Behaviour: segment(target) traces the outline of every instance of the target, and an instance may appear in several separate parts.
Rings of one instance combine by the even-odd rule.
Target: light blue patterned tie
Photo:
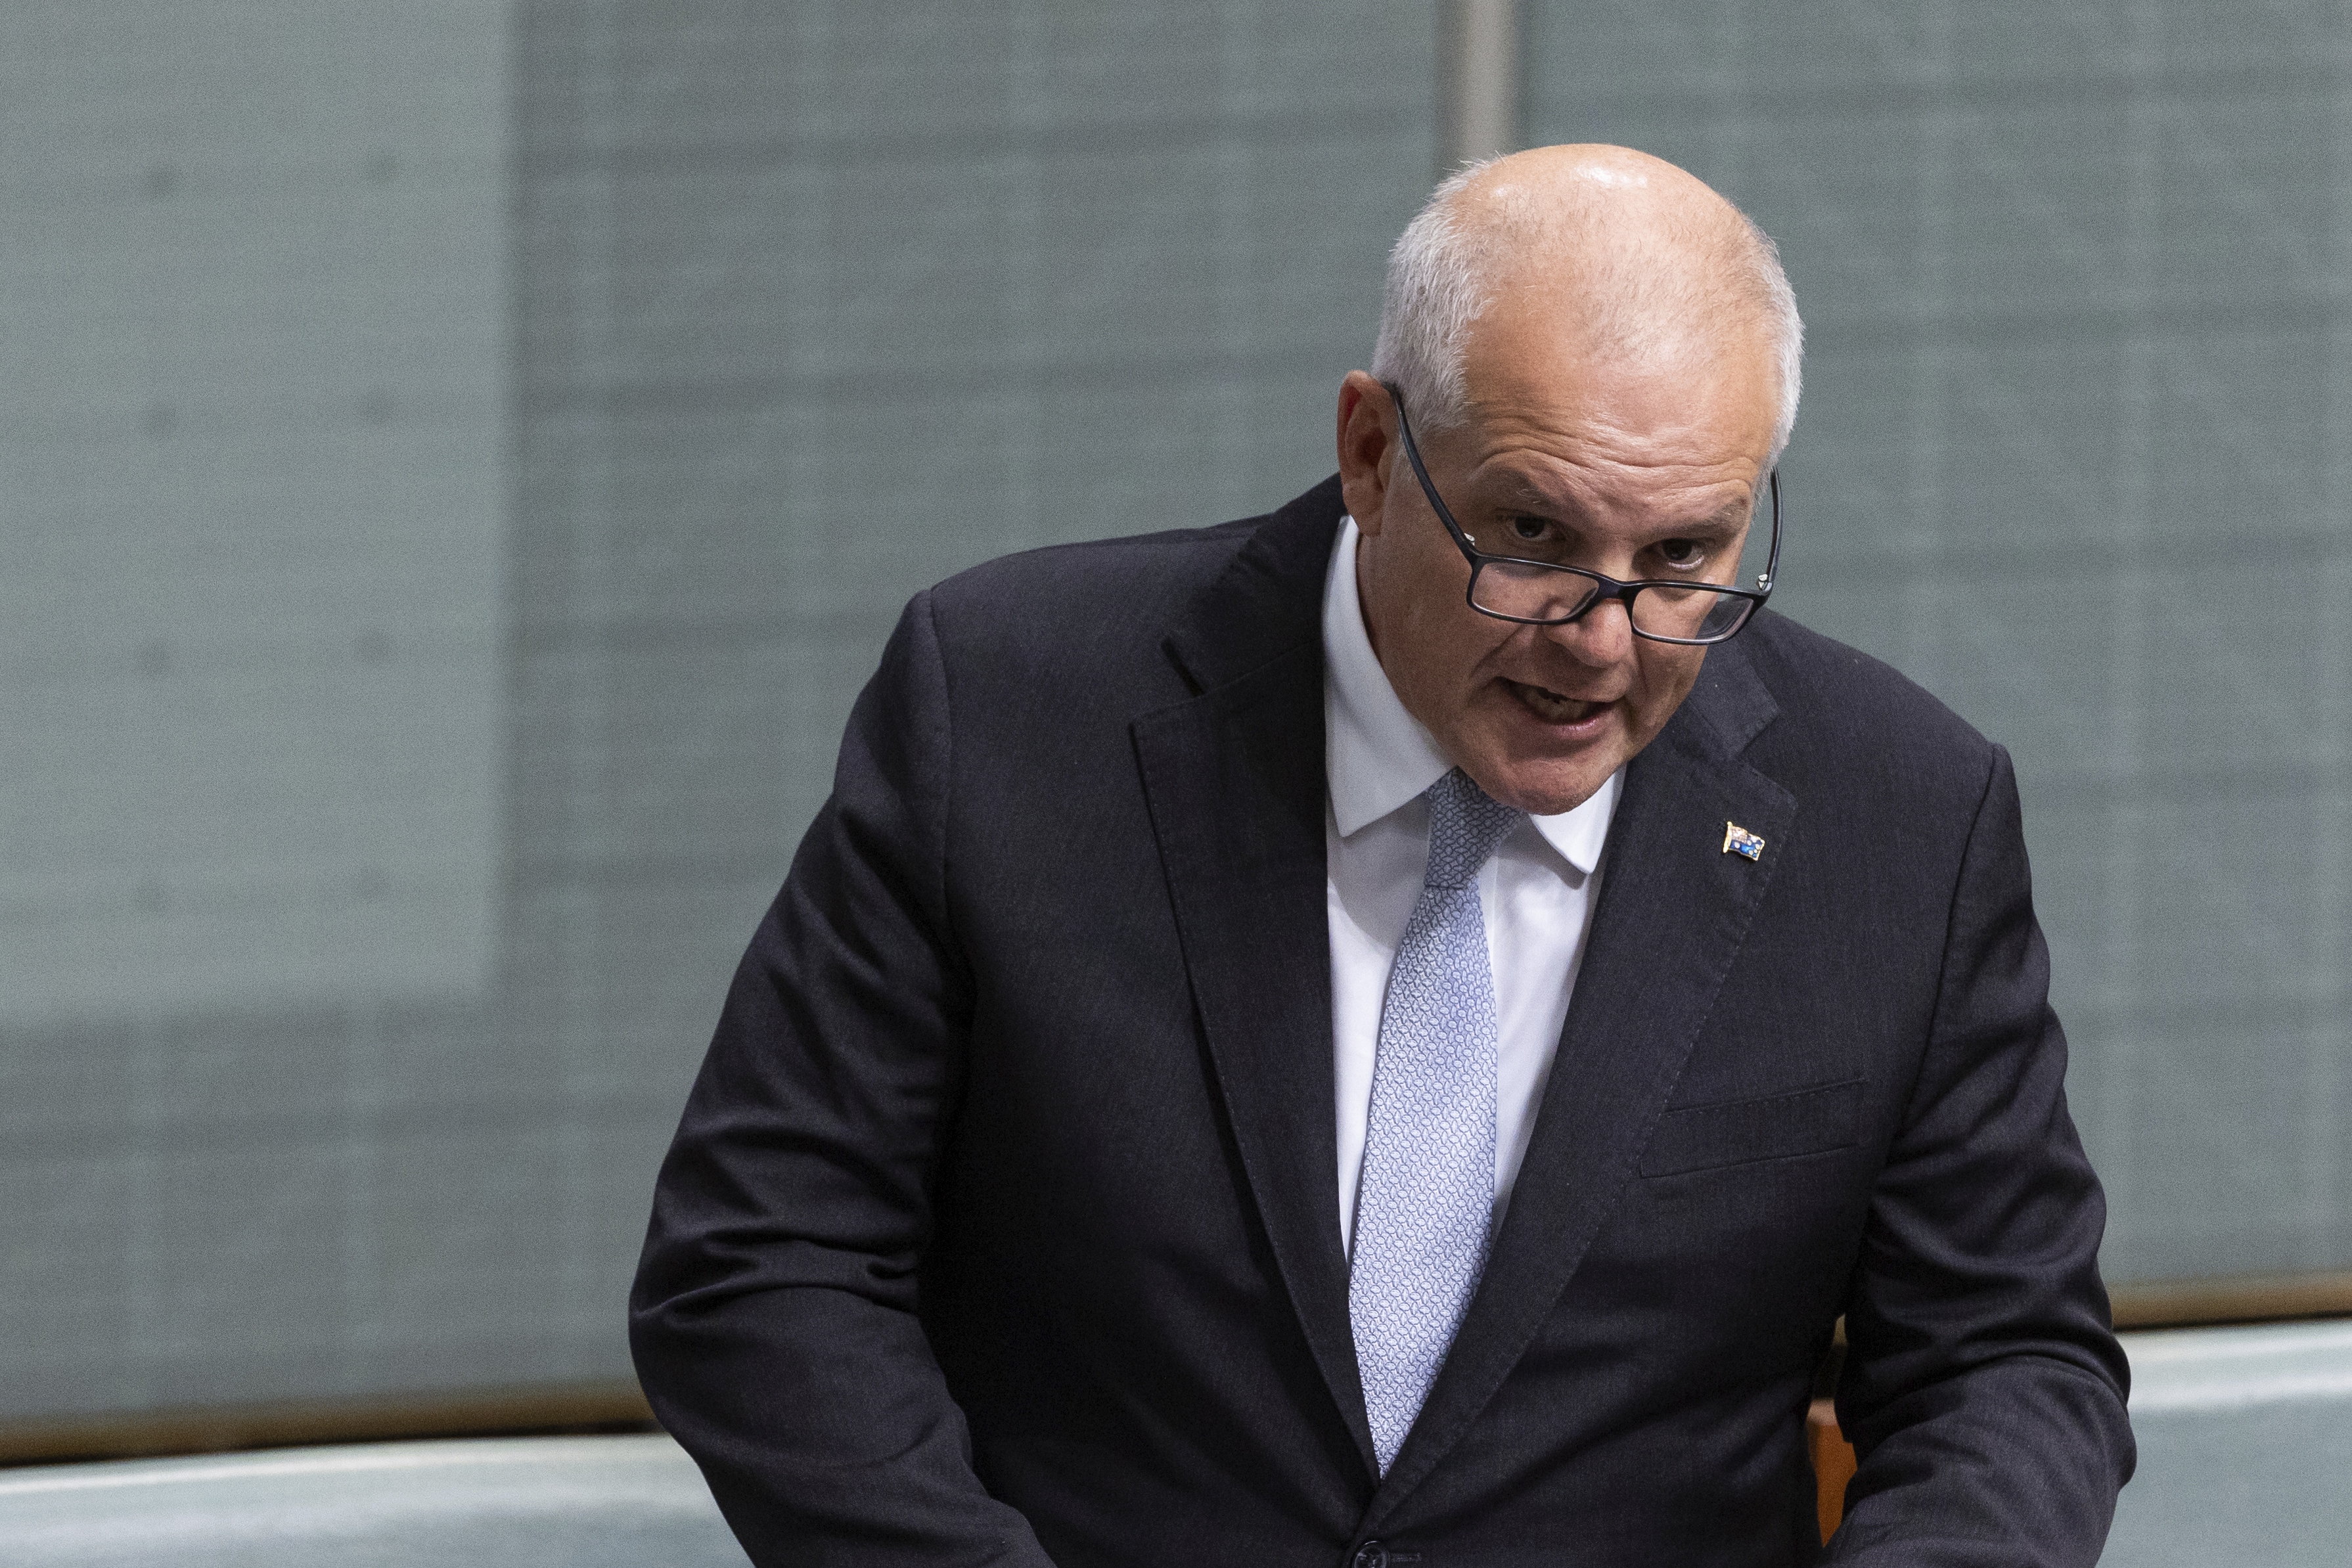
[[[1381,1022],[1350,1258],[1349,1315],[1379,1469],[1385,1475],[1425,1399],[1483,1270],[1494,1192],[1497,1030],[1493,984],[1476,873],[1523,813],[1498,803],[1457,768],[1430,788],[1430,844],[1424,886],[1392,962]]]

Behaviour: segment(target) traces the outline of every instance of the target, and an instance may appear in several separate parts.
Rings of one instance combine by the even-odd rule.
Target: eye
[[[1706,555],[1706,548],[1701,542],[1691,539],[1676,538],[1663,541],[1658,547],[1660,556],[1669,567],[1688,568],[1703,564]]]
[[[1534,542],[1541,539],[1546,534],[1548,526],[1543,519],[1529,516],[1519,516],[1509,520],[1509,526],[1515,537],[1522,542]]]

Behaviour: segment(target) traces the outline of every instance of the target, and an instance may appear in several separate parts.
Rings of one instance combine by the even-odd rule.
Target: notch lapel
[[[1326,799],[1320,590],[1340,510],[1336,479],[1266,522],[1170,638],[1170,652],[1200,692],[1190,701],[1139,716],[1131,733],[1202,1028],[1241,1161],[1282,1279],[1318,1368],[1368,1467],[1373,1460],[1348,1319],[1346,1266],[1339,1234],[1324,822]]]
[[[1527,1152],[1482,1281],[1422,1412],[1372,1502],[1364,1529],[1376,1530],[1457,1441],[1533,1341],[1615,1204],[1708,1016],[1772,874],[1796,814],[1795,798],[1738,756],[1778,710],[1735,642],[1712,651],[1692,695],[1658,737],[1632,761],[1607,845],[1603,883],[1563,1032]],[[1758,862],[1722,851],[1727,820],[1763,836],[1767,851]]]

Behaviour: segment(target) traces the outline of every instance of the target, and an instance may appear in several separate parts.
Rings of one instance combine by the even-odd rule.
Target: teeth
[[[1595,705],[1590,701],[1570,698],[1539,686],[1524,683],[1514,683],[1523,700],[1539,715],[1555,722],[1574,722],[1586,716]]]

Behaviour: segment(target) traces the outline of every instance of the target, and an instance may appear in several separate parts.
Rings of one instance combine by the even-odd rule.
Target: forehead
[[[1531,441],[1565,459],[1677,468],[1745,472],[1750,483],[1760,480],[1775,433],[1779,388],[1773,345],[1762,323],[1734,314],[1697,311],[1650,320],[1610,320],[1559,298],[1560,288],[1505,289],[1473,327],[1462,362],[1473,423],[1497,441]]]
[[[1467,510],[1506,514],[1518,512],[1569,519],[1581,526],[1635,507],[1641,517],[1622,518],[1673,531],[1735,532],[1749,522],[1760,497],[1739,478],[1678,483],[1675,476],[1644,471],[1636,486],[1563,484],[1558,472],[1546,464],[1510,461],[1520,454],[1506,453],[1503,460],[1485,463],[1461,494]]]

